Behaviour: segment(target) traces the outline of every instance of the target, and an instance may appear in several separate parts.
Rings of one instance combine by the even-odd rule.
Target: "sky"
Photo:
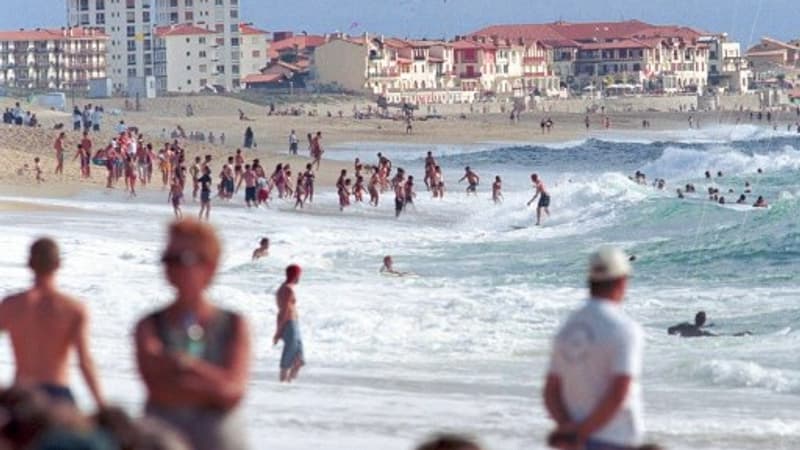
[[[448,38],[473,31],[489,24],[551,22],[560,19],[571,22],[602,20],[638,19],[655,24],[675,24],[688,25],[711,32],[727,32],[745,46],[766,35],[781,39],[800,38],[800,32],[798,0],[304,0],[297,2],[282,0],[240,0],[242,20],[250,22],[270,31],[290,30],[317,33],[340,31],[356,34],[366,32],[405,37]],[[65,0],[0,0],[3,12],[0,16],[0,29],[7,30],[25,27],[62,26],[66,20]]]

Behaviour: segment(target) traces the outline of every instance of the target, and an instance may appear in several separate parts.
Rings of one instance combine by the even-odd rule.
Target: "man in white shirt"
[[[557,423],[557,429],[550,437],[550,445],[556,448],[574,450],[620,450],[631,449],[641,445],[643,430],[641,388],[639,382],[642,364],[643,331],[640,326],[622,311],[621,304],[625,296],[627,281],[631,273],[630,258],[619,249],[607,247],[599,250],[591,256],[589,272],[590,299],[578,310],[571,314],[554,339],[553,350],[544,393],[545,405],[550,415]]]

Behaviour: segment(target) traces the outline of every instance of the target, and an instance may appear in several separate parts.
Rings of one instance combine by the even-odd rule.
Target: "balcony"
[[[373,70],[369,71],[369,78],[389,78],[398,77],[400,74],[399,70],[395,69],[384,69],[382,70]]]
[[[459,74],[459,78],[464,79],[477,79],[481,78],[482,74],[481,72],[476,72],[470,73],[464,72],[466,73],[461,73]]]

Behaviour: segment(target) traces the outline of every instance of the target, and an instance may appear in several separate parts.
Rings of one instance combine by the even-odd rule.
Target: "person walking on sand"
[[[550,213],[549,212],[550,197],[543,183],[536,173],[531,175],[531,180],[533,184],[535,191],[534,195],[527,204],[529,207],[538,197],[539,201],[537,205],[537,217],[536,224],[538,227],[541,223],[541,216],[543,211],[549,217]]]
[[[641,445],[643,434],[642,403],[640,383],[644,339],[642,327],[624,313],[621,306],[625,297],[628,279],[631,274],[630,258],[620,250],[612,247],[603,247],[590,256],[588,279],[590,298],[583,306],[569,316],[555,337],[543,396],[546,409],[558,426],[549,439],[551,446],[562,449],[613,450],[631,449]]]
[[[291,132],[288,139],[289,143],[289,154],[292,155],[297,155],[298,153],[298,139],[295,130],[291,130]]]
[[[9,333],[16,363],[15,384],[29,386],[40,390],[52,400],[74,404],[74,398],[68,386],[69,380],[68,370],[71,351],[76,350],[80,370],[92,396],[98,407],[102,407],[104,402],[93,359],[89,350],[89,316],[83,304],[59,291],[56,286],[56,274],[61,265],[60,253],[56,242],[48,238],[42,238],[34,242],[30,249],[28,264],[34,275],[34,285],[28,290],[4,299],[0,305],[0,330]]]
[[[64,141],[66,137],[66,133],[61,132],[57,138],[54,143],[54,147],[57,164],[54,173],[57,175],[63,175],[63,167],[65,154],[64,145]]]
[[[278,307],[276,332],[273,338],[273,345],[277,345],[278,341],[283,340],[284,344],[280,365],[280,381],[289,383],[296,379],[300,370],[305,364],[304,357],[303,344],[300,333],[296,299],[294,288],[299,282],[302,273],[300,266],[293,264],[286,268],[286,280],[277,291],[276,298]]]
[[[212,226],[190,219],[184,219],[170,224],[168,243],[161,258],[167,280],[176,290],[175,299],[168,305],[146,316],[137,323],[134,331],[137,366],[146,389],[145,414],[172,426],[184,435],[193,450],[243,450],[247,448],[245,422],[238,410],[248,386],[251,353],[249,327],[245,318],[236,313],[216,307],[205,294],[219,266],[221,246]]]

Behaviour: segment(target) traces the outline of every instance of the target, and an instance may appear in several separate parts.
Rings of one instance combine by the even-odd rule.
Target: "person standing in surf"
[[[289,383],[296,379],[301,369],[305,364],[303,346],[299,328],[299,316],[297,310],[294,288],[299,282],[302,270],[299,265],[291,264],[286,269],[286,281],[281,285],[276,294],[278,310],[276,322],[276,330],[273,340],[273,345],[277,345],[280,340],[284,341],[284,346],[280,363],[280,381]]]
[[[459,180],[459,184],[466,179],[468,183],[466,190],[467,195],[472,194],[477,196],[477,187],[480,181],[480,177],[468,166],[465,169],[465,175]]]
[[[535,190],[535,194],[527,204],[529,207],[538,197],[539,201],[537,205],[537,217],[536,224],[537,226],[541,225],[541,216],[543,211],[549,218],[550,196],[545,187],[544,184],[537,174],[531,174],[531,180]]]
[[[207,165],[203,167],[203,175],[198,179],[201,189],[201,206],[199,214],[199,220],[203,220],[204,216],[206,221],[209,221],[211,205],[211,187],[212,183],[211,172],[211,168]]]
[[[590,257],[588,280],[590,297],[582,307],[570,315],[555,337],[543,396],[546,409],[558,426],[549,439],[550,446],[563,449],[614,450],[639,448],[644,432],[640,381],[642,369],[644,334],[641,326],[624,313],[621,306],[625,297],[628,279],[632,272],[629,257],[617,248],[603,247]]]

